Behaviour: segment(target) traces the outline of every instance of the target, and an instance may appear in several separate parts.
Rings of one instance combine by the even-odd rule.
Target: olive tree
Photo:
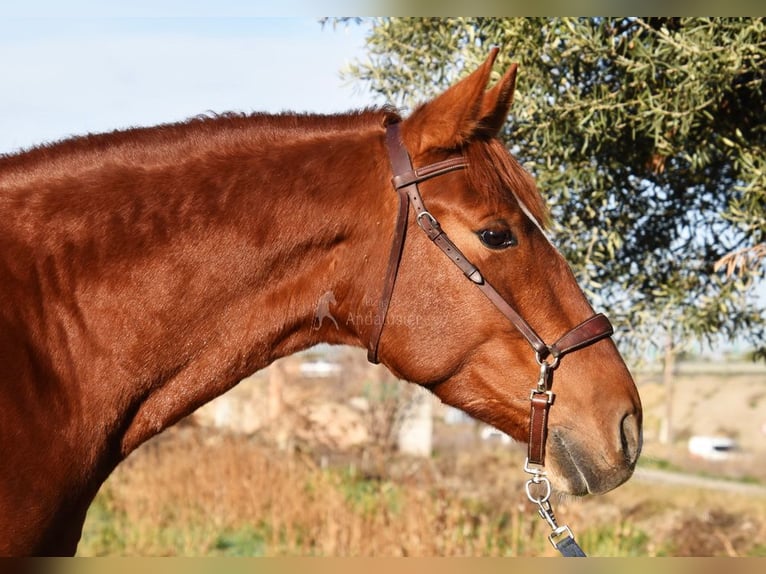
[[[501,46],[497,75],[513,61],[520,64],[516,98],[503,136],[509,148],[534,175],[551,208],[552,233],[590,296],[607,310],[621,331],[622,349],[637,358],[650,349],[675,352],[692,343],[737,339],[763,351],[764,315],[754,289],[763,280],[766,249],[766,56],[766,20],[749,18],[474,18],[378,18],[367,20],[366,56],[352,64],[344,73],[401,108],[410,108],[472,70],[485,59],[491,45]]]

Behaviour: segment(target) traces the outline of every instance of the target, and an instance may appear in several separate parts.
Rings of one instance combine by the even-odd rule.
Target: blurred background
[[[89,513],[79,555],[378,556],[524,556],[557,555],[547,540],[548,529],[524,494],[526,446],[442,403],[424,390],[394,378],[382,367],[368,364],[363,349],[320,347],[280,360],[140,448],[121,465],[103,487]],[[763,556],[766,552],[766,367],[728,355],[714,360],[691,356],[676,363],[670,402],[660,366],[634,372],[645,409],[645,447],[633,479],[609,494],[582,499],[554,494],[553,505],[560,523],[569,524],[585,551],[594,556]],[[661,436],[671,403],[674,432],[670,442]]]

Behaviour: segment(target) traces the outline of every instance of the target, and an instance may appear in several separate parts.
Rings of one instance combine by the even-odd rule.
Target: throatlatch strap
[[[409,210],[409,202],[406,192],[399,191],[399,206],[396,223],[394,239],[391,247],[383,289],[376,312],[376,316],[373,322],[372,331],[368,348],[368,361],[375,364],[379,363],[378,356],[378,349],[383,328],[392,296],[405,241]]]
[[[368,347],[368,360],[373,363],[378,363],[378,349],[387,314],[397,277],[405,240],[408,221],[409,204],[412,200],[414,209],[420,222],[420,215],[424,210],[417,186],[419,182],[459,169],[465,168],[466,164],[463,156],[450,158],[418,169],[413,169],[409,156],[400,139],[398,123],[387,125],[386,142],[393,173],[392,183],[399,196],[399,206],[393,241],[389,256],[383,289],[377,309]]]
[[[368,358],[372,362],[377,362],[377,350],[400,262],[407,224],[406,204],[411,202],[420,226],[426,234],[448,257],[487,297],[527,340],[540,358],[544,358],[550,354],[557,358],[565,354],[589,345],[612,334],[613,330],[607,318],[601,313],[585,321],[568,332],[552,345],[548,346],[535,331],[484,278],[476,266],[471,263],[444,232],[438,222],[426,209],[416,184],[467,166],[464,157],[454,157],[417,169],[413,168],[409,155],[401,140],[398,122],[387,125],[386,142],[393,173],[392,182],[400,197],[399,210],[394,241],[389,258],[386,278],[382,295],[379,304],[368,351]]]

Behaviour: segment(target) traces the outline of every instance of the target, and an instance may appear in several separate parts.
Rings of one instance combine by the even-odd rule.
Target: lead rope
[[[554,398],[551,388],[552,375],[559,362],[558,357],[549,363],[538,354],[537,359],[540,366],[540,373],[537,385],[530,394],[531,407],[530,422],[530,438],[527,457],[524,466],[524,471],[532,476],[525,484],[526,494],[530,502],[536,505],[538,513],[551,529],[548,539],[554,548],[564,557],[586,557],[585,553],[577,543],[571,530],[567,525],[558,525],[550,500],[552,488],[544,466],[545,444],[547,429],[547,415]]]

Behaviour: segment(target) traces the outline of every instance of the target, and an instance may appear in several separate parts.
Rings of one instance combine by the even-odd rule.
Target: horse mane
[[[255,113],[211,113],[199,115],[181,122],[117,130],[105,133],[77,136],[10,154],[0,155],[0,184],[23,185],[40,178],[76,176],[109,163],[116,165],[150,167],[159,165],[178,164],[200,154],[269,144],[289,136],[291,141],[320,137],[341,132],[357,131],[398,119],[398,115],[392,107],[385,106],[378,108],[367,108],[340,114],[311,114],[287,112],[277,114]]]

